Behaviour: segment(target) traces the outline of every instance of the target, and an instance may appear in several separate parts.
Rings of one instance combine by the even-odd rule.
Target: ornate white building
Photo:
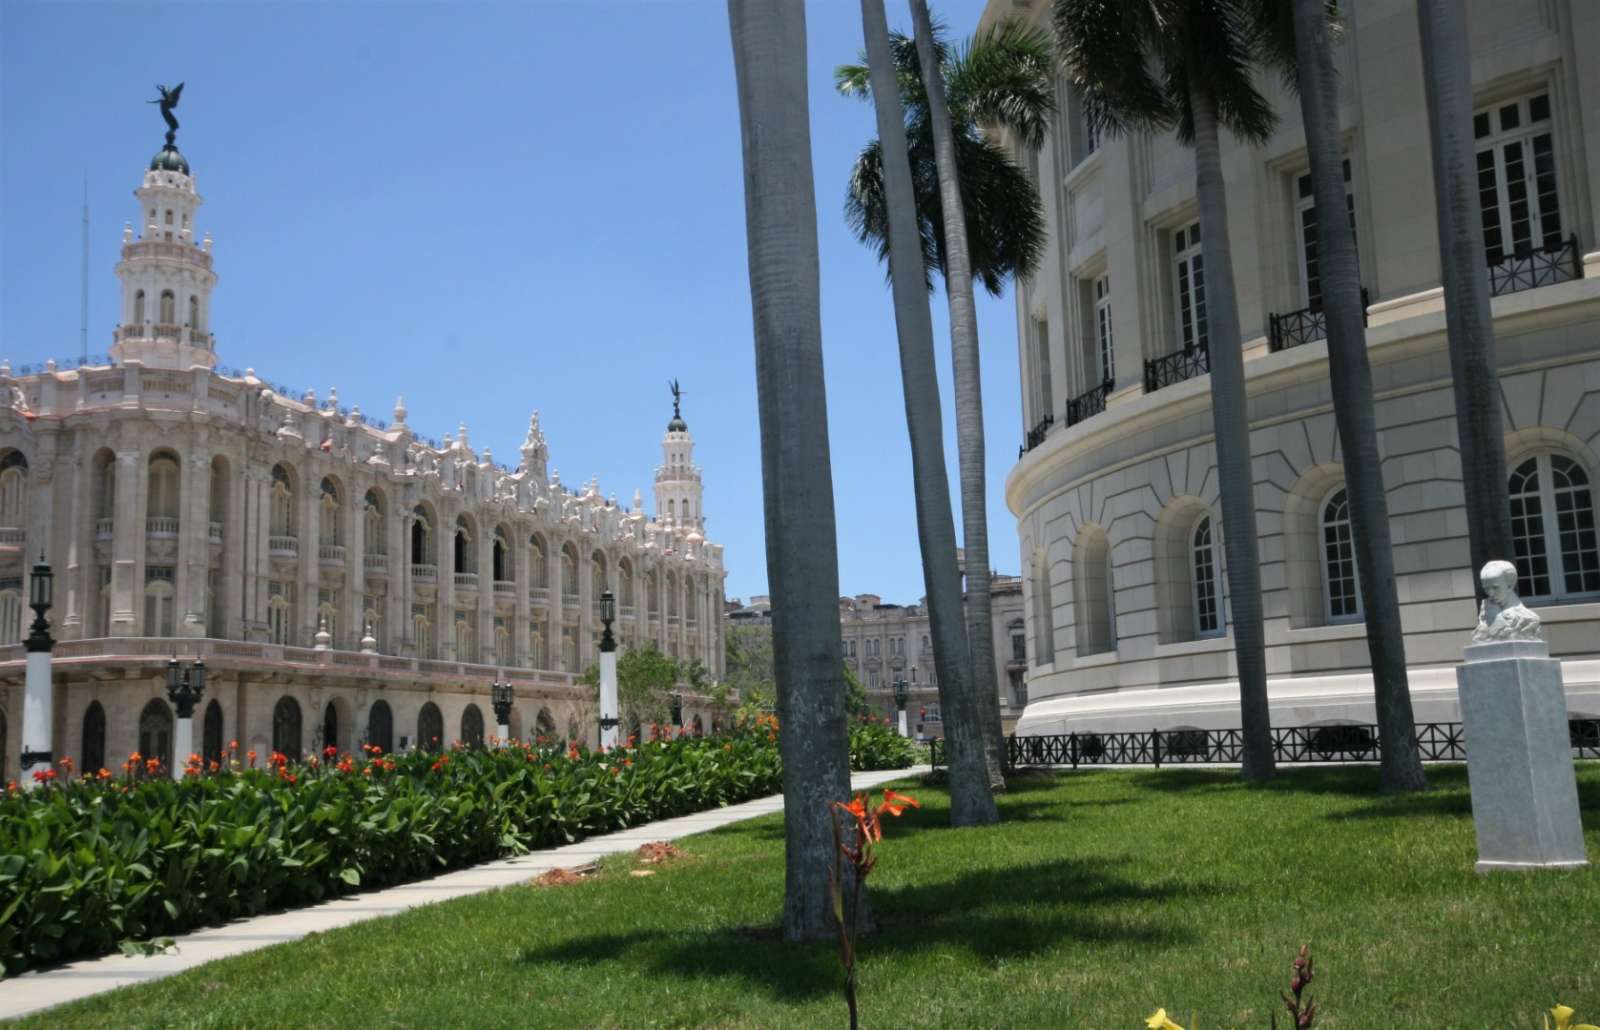
[[[209,758],[230,739],[261,752],[307,753],[322,747],[480,739],[495,726],[487,689],[498,678],[516,687],[512,733],[595,739],[598,711],[578,678],[598,654],[600,593],[614,590],[621,650],[653,642],[664,652],[722,675],[723,548],[706,540],[700,469],[692,464],[693,440],[675,405],[655,483],[658,517],[602,495],[595,480],[574,491],[548,468],[548,446],[535,411],[515,470],[470,446],[465,426],[439,444],[415,435],[398,400],[388,425],[309,392],[290,397],[252,372],[217,368],[209,298],[216,281],[210,237],[196,242],[197,180],[171,144],[156,154],[136,191],[142,232],[123,230],[121,316],[109,362],[0,371],[0,640],[0,746],[5,777],[18,770],[23,674],[22,635],[30,565],[43,554],[55,572],[54,750],[90,769],[118,765],[130,751],[169,757],[173,714],[163,689],[166,660],[204,658],[209,673],[195,736]],[[703,712],[703,700],[690,697],[685,720]]]
[[[1167,133],[1100,139],[1086,129],[1078,99],[1062,76],[1052,130],[1038,154],[1018,154],[1037,179],[1051,237],[1039,271],[1016,291],[1025,445],[1007,480],[1007,501],[1017,520],[1028,613],[1029,702],[1018,733],[1237,727],[1239,714],[1213,445],[1205,292],[1192,154]],[[1584,0],[1469,0],[1479,185],[1502,395],[1510,500],[1524,600],[1540,612],[1552,655],[1562,659],[1572,718],[1600,718],[1600,562],[1595,486],[1600,480],[1600,87],[1600,5]],[[1418,721],[1458,720],[1454,670],[1476,618],[1447,348],[1416,5],[1412,0],[1367,0],[1342,6],[1348,25],[1337,48],[1349,199],[1367,297],[1367,333],[1413,699]],[[1316,219],[1298,103],[1271,75],[1258,77],[1281,121],[1265,146],[1246,146],[1224,133],[1222,158],[1245,357],[1272,717],[1277,726],[1373,721],[1372,684],[1328,376],[1317,262]],[[1049,0],[989,0],[983,24],[1014,15],[1049,31]]]

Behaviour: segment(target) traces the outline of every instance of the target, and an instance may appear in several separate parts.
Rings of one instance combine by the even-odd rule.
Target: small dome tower
[[[681,414],[681,390],[674,380],[671,385],[673,396],[673,415],[668,424],[662,443],[664,463],[657,468],[655,478],[656,515],[674,527],[687,528],[704,532],[703,491],[701,469],[693,464],[693,439]]]

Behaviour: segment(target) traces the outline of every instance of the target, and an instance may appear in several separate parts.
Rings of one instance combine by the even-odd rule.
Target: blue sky
[[[105,353],[118,312],[114,266],[123,223],[138,216],[131,192],[163,137],[154,84],[184,81],[178,141],[205,197],[197,227],[213,234],[219,281],[212,305],[220,361],[323,396],[336,385],[341,401],[383,418],[403,393],[416,431],[437,438],[465,421],[473,444],[513,464],[532,409],[540,410],[555,467],[569,484],[596,476],[623,500],[650,488],[670,403],[665,381],[676,376],[705,477],[709,535],[726,546],[729,597],[767,590],[737,108],[725,5],[717,1],[620,3],[46,3],[0,0],[0,355],[20,364],[79,352],[80,217],[85,172],[91,210],[89,352]],[[874,127],[870,106],[834,95],[830,71],[861,47],[859,5],[843,0],[808,4],[812,126],[823,277],[823,327],[843,591],[914,602],[923,592],[891,301],[876,257],[852,239],[841,216],[847,169]],[[979,294],[990,480],[991,547],[999,570],[1017,571],[1017,539],[1001,490],[1021,433],[1013,303]],[[932,297],[952,489],[957,485],[945,299]],[[944,0],[934,11],[963,37],[976,26],[981,0]],[[904,2],[889,2],[891,26],[910,27]]]

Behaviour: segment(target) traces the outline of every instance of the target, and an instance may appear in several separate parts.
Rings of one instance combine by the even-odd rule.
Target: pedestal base
[[[1467,648],[1467,661],[1457,669],[1457,675],[1480,872],[1507,869],[1571,868],[1587,864],[1559,660],[1549,659],[1542,644],[1519,643]]]

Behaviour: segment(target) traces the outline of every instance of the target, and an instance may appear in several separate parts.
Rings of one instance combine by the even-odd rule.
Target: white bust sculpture
[[[1517,572],[1513,563],[1497,560],[1486,563],[1480,574],[1480,580],[1487,595],[1480,608],[1479,622],[1472,636],[1472,643],[1476,644],[1515,641],[1542,641],[1542,633],[1539,616],[1524,606],[1515,591]]]

